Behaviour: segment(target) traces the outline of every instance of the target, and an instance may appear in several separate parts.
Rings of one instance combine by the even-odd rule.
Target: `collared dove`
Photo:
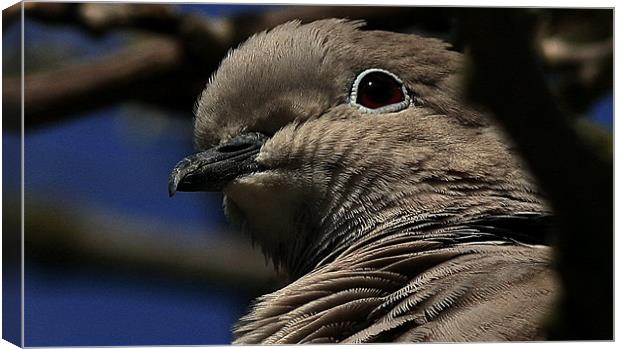
[[[552,250],[544,241],[551,214],[540,192],[510,144],[489,116],[461,101],[458,83],[463,58],[441,41],[408,34],[361,30],[362,22],[331,19],[302,24],[296,20],[255,35],[227,55],[207,85],[196,106],[195,143],[199,152],[180,161],[171,173],[169,187],[171,195],[178,191],[224,191],[224,209],[230,219],[253,237],[275,264],[287,271],[292,283],[276,292],[259,297],[234,328],[235,343],[355,343],[378,342],[544,340],[545,325],[560,290],[552,266]]]

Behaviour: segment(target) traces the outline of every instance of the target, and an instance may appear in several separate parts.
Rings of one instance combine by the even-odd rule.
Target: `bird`
[[[171,197],[178,191],[223,191],[223,207],[228,219],[261,247],[263,253],[288,275],[289,283],[281,289],[257,298],[233,329],[235,344],[363,343],[544,340],[549,319],[560,294],[551,246],[546,235],[554,217],[545,197],[514,145],[487,111],[466,101],[460,85],[463,75],[464,56],[442,40],[418,35],[366,29],[364,22],[345,19],[324,19],[306,23],[296,20],[256,34],[229,52],[207,83],[195,106],[194,142],[198,152],[181,160],[170,173],[168,187]]]

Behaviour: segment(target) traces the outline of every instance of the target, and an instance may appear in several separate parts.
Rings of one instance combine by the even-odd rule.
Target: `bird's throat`
[[[302,194],[293,187],[271,183],[255,177],[238,180],[225,188],[225,211],[230,221],[239,226],[250,235],[262,248],[264,253],[273,260],[275,266],[286,267],[290,252],[290,245],[305,223],[299,221],[299,217],[303,215],[303,211],[306,210]]]

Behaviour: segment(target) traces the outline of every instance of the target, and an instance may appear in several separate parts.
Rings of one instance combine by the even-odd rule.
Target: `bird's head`
[[[534,211],[542,209],[543,205],[512,151],[498,131],[484,115],[461,101],[457,84],[462,57],[439,40],[407,34],[360,30],[361,23],[341,20],[323,20],[303,25],[295,21],[253,36],[224,59],[197,103],[195,125],[195,143],[199,152],[181,161],[171,174],[170,191],[223,190],[225,209],[230,219],[248,230],[275,261],[290,267],[300,266],[299,258],[314,259],[308,253],[314,245],[348,244],[361,234],[372,234],[373,229],[406,217],[450,210],[465,216],[489,212]]]

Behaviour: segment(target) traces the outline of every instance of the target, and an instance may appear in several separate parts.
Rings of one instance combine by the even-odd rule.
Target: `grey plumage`
[[[226,214],[260,244],[264,252],[289,273],[293,283],[278,291],[260,298],[235,327],[236,343],[272,343],[527,340],[544,338],[544,325],[558,292],[552,266],[552,250],[543,243],[549,212],[541,195],[507,140],[484,113],[460,101],[458,82],[463,58],[439,40],[404,34],[361,30],[359,21],[324,20],[302,25],[294,21],[254,36],[226,57],[203,93],[196,107],[195,142],[200,151],[219,145],[197,166],[180,163],[171,176],[171,190],[223,189]],[[409,103],[387,111],[363,108],[350,96],[357,77],[370,68],[385,71],[401,80]],[[255,150],[244,152],[243,147],[250,142]],[[224,184],[208,186],[205,182]]]

